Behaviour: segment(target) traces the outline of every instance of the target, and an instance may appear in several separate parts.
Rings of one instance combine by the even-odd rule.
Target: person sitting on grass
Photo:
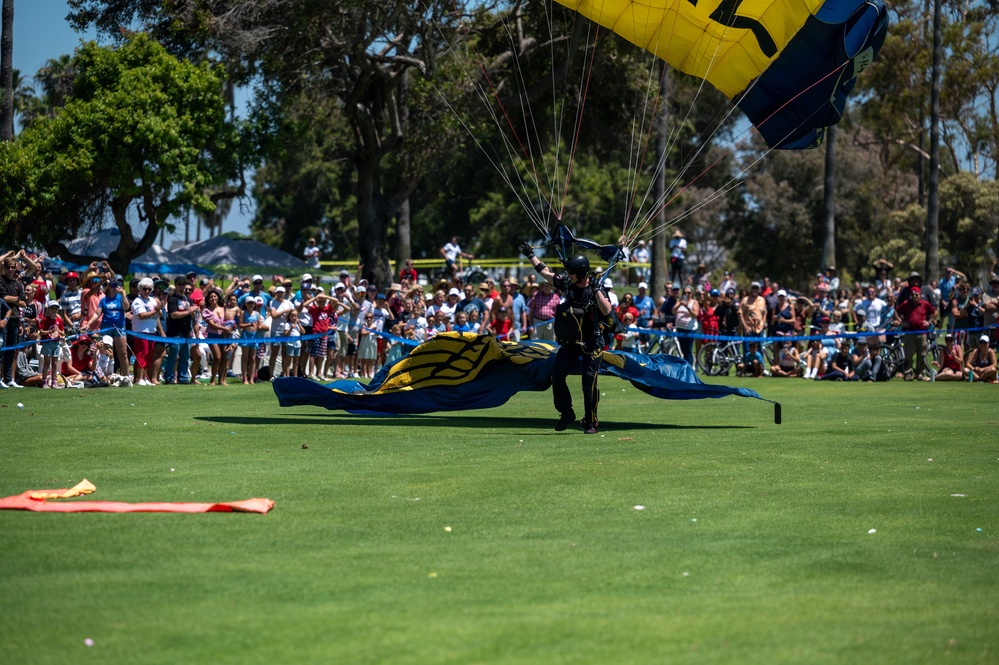
[[[940,350],[939,359],[932,362],[933,367],[937,370],[935,381],[961,381],[964,377],[963,369],[964,363],[964,354],[961,345],[957,342],[953,333],[949,332],[945,336],[945,343]]]
[[[743,376],[762,377],[765,365],[765,359],[760,349],[760,345],[758,341],[753,341],[749,343],[749,349],[744,355],[742,361],[737,366],[737,376]]]
[[[965,361],[965,367],[972,381],[985,383],[997,381],[997,360],[995,351],[990,346],[989,336],[982,334],[979,339],[976,348],[969,352]]]
[[[864,339],[857,339],[854,346],[853,360],[857,379],[866,382],[873,382],[878,380],[878,374],[882,372],[883,359],[880,354],[878,349],[873,347]]]
[[[770,369],[772,376],[779,377],[796,377],[801,375],[800,355],[797,349],[791,341],[784,341],[778,351],[778,357],[777,361]]]
[[[829,367],[827,373],[821,378],[824,380],[836,380],[851,381],[856,380],[855,367],[849,348],[847,344],[842,344],[837,352],[829,362]]]
[[[817,379],[824,374],[828,359],[828,354],[823,344],[821,339],[814,338],[809,341],[809,347],[805,354],[806,367],[803,378],[810,379]]]

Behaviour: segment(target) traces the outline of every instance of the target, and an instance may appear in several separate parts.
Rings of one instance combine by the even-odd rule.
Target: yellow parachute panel
[[[730,98],[737,96],[767,68],[810,17],[822,7],[824,0],[696,0],[696,5],[690,0],[556,0],[560,4],[577,12],[664,60],[675,69],[705,79]]]

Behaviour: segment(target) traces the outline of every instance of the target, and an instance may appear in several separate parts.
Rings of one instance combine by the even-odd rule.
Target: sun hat
[[[287,289],[283,286],[277,286],[275,289],[275,293],[285,293]]]

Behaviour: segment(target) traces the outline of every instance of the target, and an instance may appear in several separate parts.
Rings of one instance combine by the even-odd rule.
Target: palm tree
[[[2,9],[0,9],[0,20],[2,20],[2,29],[0,29],[0,84],[3,88],[2,101],[0,105],[0,140],[9,141],[13,139],[14,90],[13,79],[13,34],[14,0],[2,0]]]
[[[72,56],[68,54],[63,54],[57,58],[49,59],[43,67],[39,69],[35,76],[36,83],[40,86],[43,100],[48,114],[51,115],[56,109],[64,106],[71,95],[76,76]]]
[[[15,116],[19,117],[22,129],[30,120],[38,115],[37,110],[41,103],[35,94],[34,89],[30,82],[29,78],[23,76],[19,70],[15,69],[13,72],[13,106]]]

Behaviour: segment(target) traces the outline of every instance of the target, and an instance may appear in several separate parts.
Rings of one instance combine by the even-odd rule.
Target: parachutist
[[[563,301],[556,307],[554,330],[559,346],[551,377],[554,405],[560,416],[554,430],[563,432],[575,419],[571,395],[566,379],[572,369],[582,364],[582,383],[585,413],[582,422],[585,434],[596,434],[598,425],[597,410],[599,395],[597,380],[603,352],[599,328],[601,320],[612,312],[612,307],[605,293],[597,287],[595,277],[590,271],[590,263],[585,255],[577,255],[565,261],[566,274],[557,274],[545,265],[531,252],[528,257],[535,269],[563,293]],[[527,243],[523,243],[519,248],[523,252]]]

